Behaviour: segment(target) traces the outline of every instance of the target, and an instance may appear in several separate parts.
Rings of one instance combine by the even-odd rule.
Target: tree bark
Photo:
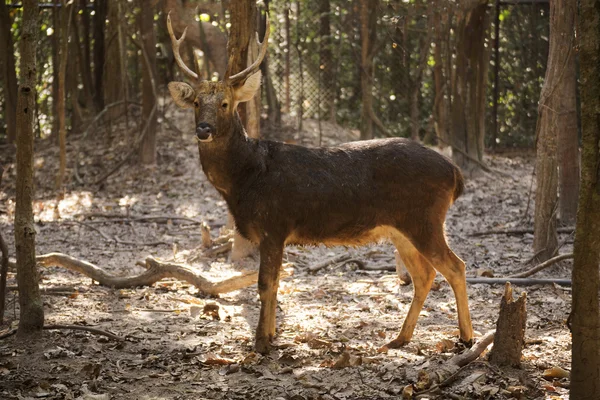
[[[114,0],[109,3],[108,10],[108,15],[107,38],[105,54],[105,60],[109,60],[106,64],[104,79],[104,98],[106,103],[110,104],[124,99],[124,91],[122,74],[127,72],[122,70],[120,43],[121,45],[122,41],[119,36],[120,31],[119,27],[120,23],[119,19],[123,17],[119,12],[120,3],[124,0]],[[122,107],[112,107],[108,114],[109,119],[113,120],[122,115],[123,111],[126,107],[126,104]]]
[[[229,9],[232,20],[237,22],[231,25],[227,46],[228,54],[228,63],[225,76],[231,76],[245,69],[248,64],[248,60],[252,63],[258,52],[256,41],[256,23],[257,11],[255,2],[243,0],[231,0],[229,4]],[[255,138],[260,136],[259,126],[260,106],[260,93],[255,96],[255,100],[240,104],[239,110],[241,119],[246,129],[248,136]]]
[[[534,232],[534,251],[538,256],[538,261],[544,261],[552,257],[557,250],[558,242],[556,230],[557,226],[558,198],[558,139],[560,131],[564,130],[571,141],[573,135],[577,136],[574,81],[575,77],[574,64],[574,27],[577,3],[573,0],[555,0],[550,5],[550,46],[546,74],[538,109],[538,128],[536,166],[536,186]],[[566,199],[572,194],[565,190]],[[572,170],[565,171],[572,174]]]
[[[66,112],[65,108],[66,96],[66,72],[68,60],[69,34],[71,24],[73,7],[71,4],[67,5],[67,0],[62,0],[61,5],[60,18],[61,22],[60,37],[60,45],[58,82],[57,105],[59,136],[59,145],[60,149],[59,156],[59,169],[56,180],[56,187],[59,192],[63,188],[66,169]]]
[[[485,91],[487,83],[487,71],[489,62],[489,52],[485,47],[485,41],[490,21],[487,15],[487,0],[462,0],[457,29],[456,58],[455,76],[452,87],[452,108],[451,115],[452,137],[452,145],[468,154],[471,158],[483,162],[485,127]],[[458,152],[453,152],[453,160],[466,172],[472,171],[478,168],[478,163],[471,162],[469,158]]]
[[[500,366],[509,366],[516,367],[520,366],[520,362],[525,340],[526,316],[526,294],[523,292],[521,296],[515,301],[513,297],[511,284],[508,281],[505,285],[505,292],[502,298],[498,320],[494,338],[494,346],[490,352],[489,357],[490,363]]]
[[[4,99],[5,119],[7,126],[7,142],[14,143],[16,136],[16,116],[17,94],[17,81],[15,64],[14,45],[11,30],[12,22],[5,2],[0,0],[0,52],[3,56],[0,62],[1,74],[4,84]]]
[[[573,400],[600,399],[600,326],[599,297],[600,280],[599,275],[600,251],[600,166],[600,121],[597,116],[600,105],[600,55],[598,51],[600,44],[600,5],[598,0],[580,0],[579,5],[580,9],[578,33],[579,43],[582,144],[582,159],[581,182],[574,249],[574,262],[572,275],[573,291],[571,318],[572,340],[572,362],[570,396]]]
[[[156,121],[157,121],[155,109],[157,100],[155,91],[156,85],[155,81],[156,73],[156,39],[154,29],[154,8],[147,5],[141,7],[141,12],[139,18],[144,60],[144,64],[142,70],[142,117],[145,125],[147,125],[147,131],[140,145],[140,161],[144,164],[154,164],[156,161]]]
[[[187,27],[186,43],[196,48],[201,49],[204,53],[209,55],[209,60],[213,66],[213,70],[217,72],[222,80],[227,67],[228,53],[227,49],[228,45],[227,37],[222,33],[220,29],[207,22],[197,23],[194,18],[194,8],[196,4],[193,2],[188,2],[186,6],[182,5],[181,0],[165,0],[163,12],[167,13],[172,10],[171,16],[172,24],[175,33],[179,38],[183,31]],[[202,41],[200,31],[200,23],[204,34],[205,43]],[[232,25],[232,30],[240,19],[231,19],[237,22]],[[253,4],[255,2],[247,2]],[[206,44],[208,48],[203,45]]]
[[[32,206],[34,195],[33,170],[33,149],[34,139],[33,128],[36,90],[36,58],[37,36],[39,29],[37,18],[39,9],[37,0],[23,0],[23,23],[22,28],[20,82],[18,93],[17,118],[17,169],[16,192],[15,227],[15,237],[17,266],[17,279],[19,290],[20,317],[18,329],[18,335],[23,336],[39,333],[43,327],[44,319],[43,303],[40,295],[38,283],[39,278],[36,265],[35,250],[35,231]]]
[[[332,49],[331,22],[331,9],[330,0],[319,0],[319,29],[320,51],[319,57],[321,62],[319,66],[321,73],[321,78],[323,90],[323,95],[322,102],[324,110],[330,122],[335,123],[336,119],[335,98],[335,76],[334,63]]]
[[[370,116],[373,105],[373,96],[372,92],[373,86],[373,74],[374,70],[373,61],[373,53],[376,37],[376,22],[377,0],[360,0],[360,21],[361,43],[361,93],[362,101],[360,131],[360,139],[364,140],[373,138],[373,122]]]
[[[105,24],[107,13],[107,0],[96,0],[95,4],[94,25],[93,29],[94,41],[94,49],[93,53],[94,63],[94,97],[97,110],[103,110],[105,102],[104,95],[104,82],[105,44]]]

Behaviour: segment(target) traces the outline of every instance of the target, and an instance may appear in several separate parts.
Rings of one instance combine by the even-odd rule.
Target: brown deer
[[[176,60],[183,72],[195,81],[194,86],[180,82],[169,82],[170,95],[181,108],[194,108],[196,132],[201,164],[205,175],[226,201],[239,233],[259,246],[260,262],[258,289],[261,305],[255,348],[260,353],[269,352],[276,329],[276,302],[283,252],[286,244],[360,245],[389,238],[396,247],[412,278],[414,286],[414,297],[399,335],[381,349],[394,348],[407,344],[412,336],[418,317],[438,270],[451,285],[456,298],[461,341],[471,343],[473,334],[467,298],[464,262],[448,247],[445,237],[444,226],[446,212],[464,189],[463,177],[458,167],[440,154],[415,142],[401,138],[361,141],[328,148],[309,148],[272,141],[252,139],[247,136],[236,110],[239,103],[250,100],[259,88],[261,76],[259,66],[267,50],[269,23],[257,59],[246,69],[219,82],[199,81],[198,76],[185,65],[179,53],[179,47],[185,38],[185,30],[180,39],[175,38],[168,18],[168,27]]]

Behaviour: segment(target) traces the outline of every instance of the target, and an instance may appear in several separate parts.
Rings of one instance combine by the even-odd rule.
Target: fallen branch
[[[137,242],[125,241],[121,240],[118,236],[112,237],[112,238],[105,233],[101,230],[95,227],[83,222],[79,221],[64,222],[65,225],[70,225],[73,223],[75,223],[88,228],[97,232],[108,242],[113,242],[118,244],[140,246],[140,247],[147,246],[168,245],[168,243],[163,241],[147,242]]]
[[[77,325],[46,325],[41,329],[48,330],[75,330],[86,331],[95,334],[108,337],[109,338],[118,341],[123,341],[123,338],[110,332],[95,328]],[[10,337],[17,333],[17,328],[10,331],[1,335],[0,336],[0,340]]]
[[[456,355],[449,360],[440,367],[427,371],[427,374],[439,377],[450,374],[438,383],[425,390],[415,393],[414,397],[418,399],[424,397],[428,394],[436,391],[454,382],[465,368],[479,357],[494,340],[495,331],[490,331],[483,336],[474,346],[461,354]]]
[[[509,278],[525,278],[530,276],[558,262],[567,259],[571,259],[575,256],[572,252],[567,254],[564,254],[553,257],[542,263],[541,263],[534,267],[530,269],[520,273],[511,275]]]
[[[95,334],[107,337],[114,340],[123,342],[124,338],[123,338],[110,332],[95,328],[85,326],[77,325],[47,325],[42,328],[48,330],[75,330],[86,331]]]
[[[258,282],[258,271],[247,271],[238,276],[217,282],[213,282],[201,276],[198,272],[188,265],[162,262],[148,256],[145,261],[146,271],[139,275],[128,277],[119,277],[108,273],[94,264],[60,253],[50,253],[35,257],[39,264],[46,267],[51,266],[59,266],[85,275],[102,285],[119,289],[151,285],[162,279],[169,277],[185,281],[193,285],[200,291],[206,294],[215,295],[242,289]],[[282,270],[282,278],[291,275],[290,271]]]
[[[516,228],[518,229],[496,230],[491,230],[476,232],[469,234],[469,236],[474,237],[493,235],[515,235],[530,234],[534,234],[534,230],[531,228]],[[565,227],[563,228],[558,228],[557,231],[559,233],[572,233],[575,228],[571,227]]]
[[[505,278],[499,277],[501,278],[467,278],[466,281],[471,284],[505,284],[507,281],[514,285],[527,286],[531,285],[546,284],[557,284],[563,286],[571,286],[571,279],[531,279],[523,278],[503,277]]]
[[[352,257],[348,254],[343,254],[339,255],[320,262],[308,267],[308,272],[313,273],[314,273],[332,264],[337,263],[344,261],[350,260],[351,258]]]

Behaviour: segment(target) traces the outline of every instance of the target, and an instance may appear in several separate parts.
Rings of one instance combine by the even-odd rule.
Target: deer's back
[[[386,235],[385,229],[415,223],[423,223],[423,219],[437,213],[443,222],[446,211],[454,199],[457,166],[436,152],[410,140],[398,138],[347,143],[337,147],[314,149],[274,142],[262,141],[260,153],[264,155],[258,171],[242,185],[236,195],[243,206],[237,211],[232,209],[238,227],[243,234],[256,242],[265,232],[273,232],[288,237],[287,242],[343,244],[359,244],[372,241]]]

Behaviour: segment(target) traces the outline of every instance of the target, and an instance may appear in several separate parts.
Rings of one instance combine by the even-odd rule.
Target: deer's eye
[[[226,109],[228,107],[228,103],[227,102],[223,102],[221,106],[222,106],[223,109]]]

